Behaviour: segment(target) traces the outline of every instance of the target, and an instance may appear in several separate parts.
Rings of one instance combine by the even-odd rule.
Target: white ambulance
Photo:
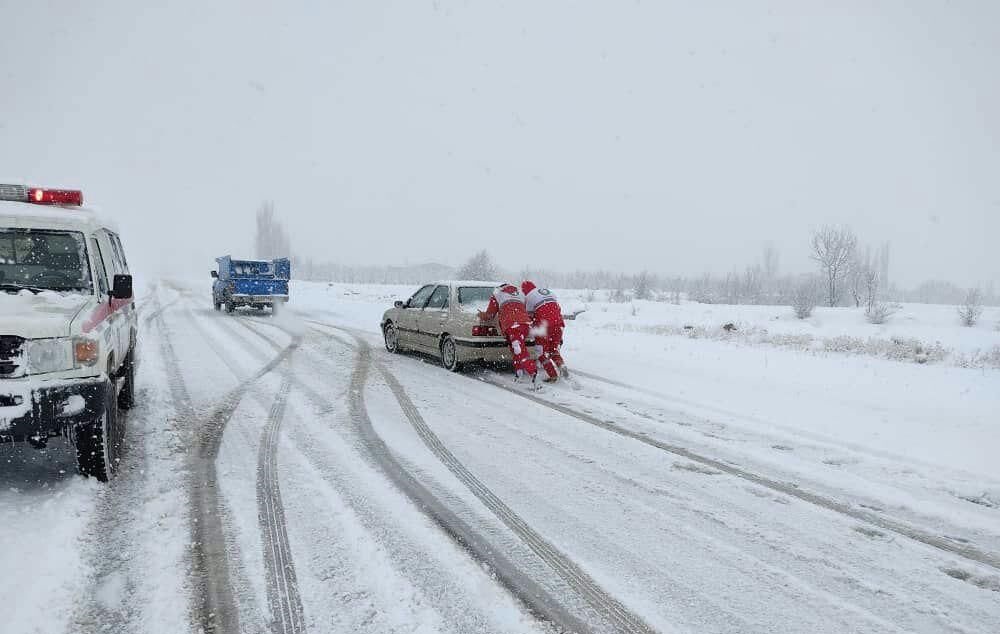
[[[132,280],[120,238],[111,225],[83,206],[82,192],[0,184],[0,442],[25,442],[41,450],[52,438],[62,437],[75,447],[80,472],[106,482],[119,468],[126,421],[118,410],[131,408],[135,401],[137,314],[132,291]]]

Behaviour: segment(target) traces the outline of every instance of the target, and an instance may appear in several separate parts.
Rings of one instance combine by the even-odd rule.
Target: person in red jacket
[[[524,280],[521,286],[526,299],[526,308],[532,320],[532,330],[536,344],[541,350],[538,360],[548,375],[547,382],[555,381],[559,375],[569,376],[560,352],[565,324],[562,315],[562,310],[555,295],[548,289],[537,287],[531,280]]]
[[[485,312],[480,312],[479,316],[482,321],[489,321],[499,315],[499,322],[501,331],[507,340],[511,350],[515,373],[519,379],[530,377],[534,384],[537,373],[537,367],[529,352],[525,343],[531,329],[531,321],[526,310],[525,299],[520,290],[512,284],[504,283],[495,289]]]

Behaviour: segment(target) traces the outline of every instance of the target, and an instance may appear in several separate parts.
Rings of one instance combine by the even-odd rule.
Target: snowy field
[[[576,325],[617,331],[716,339],[738,344],[770,345],[820,353],[862,354],[900,360],[966,366],[1000,368],[1000,307],[987,307],[976,326],[962,327],[954,305],[901,304],[898,312],[881,326],[866,322],[863,308],[835,308],[817,307],[809,319],[798,320],[790,307],[711,304],[684,301],[678,305],[665,302],[639,301],[612,303],[607,300],[608,291],[557,290],[566,314],[581,311]],[[296,305],[321,310],[333,304],[372,305],[372,315],[380,316],[382,308],[396,299],[405,299],[415,290],[412,286],[293,282]],[[916,348],[928,354],[916,359]],[[736,326],[735,331],[724,330],[726,324]]]
[[[989,308],[978,328],[963,328],[949,307],[908,305],[885,326],[869,326],[857,309],[821,309],[802,323],[787,308],[608,303],[565,292],[566,310],[587,310],[567,325],[565,355],[576,378],[532,395],[513,386],[504,372],[448,373],[427,357],[388,354],[381,345],[381,313],[414,288],[293,282],[291,306],[280,314],[213,312],[207,280],[142,284],[140,407],[130,414],[125,472],[107,487],[74,475],[72,455],[55,441],[46,452],[2,446],[0,592],[10,598],[2,632],[457,632],[1000,632],[1000,372],[989,356],[1000,342],[998,310]],[[893,338],[934,354],[892,352]]]
[[[974,369],[955,367],[951,356],[921,363],[907,357],[883,358],[880,350],[852,352],[818,344],[798,346],[775,343],[744,333],[771,333],[821,342],[849,338],[859,340],[917,340],[926,349],[940,346],[956,357],[981,357],[1000,349],[1000,309],[988,308],[976,328],[960,326],[954,307],[909,304],[886,325],[874,326],[865,322],[862,309],[817,308],[811,320],[797,320],[789,307],[709,305],[686,302],[679,306],[655,302],[615,303],[585,300],[586,292],[562,290],[564,313],[583,311],[567,328],[565,351],[573,366],[670,397],[677,407],[689,402],[692,413],[721,416],[723,411],[755,428],[769,427],[852,443],[862,447],[964,470],[972,466],[976,472],[1000,481],[1000,464],[993,444],[1000,440],[1000,373],[984,365]],[[396,299],[407,299],[415,287],[297,282],[294,306],[307,313],[328,313],[347,325],[376,333],[382,314]],[[722,329],[727,322],[738,326],[733,333]]]

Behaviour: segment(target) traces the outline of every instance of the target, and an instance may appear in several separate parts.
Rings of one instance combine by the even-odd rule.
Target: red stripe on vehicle
[[[93,330],[114,313],[131,303],[132,299],[112,299],[108,302],[101,302],[92,312],[82,326],[82,332],[87,333]]]

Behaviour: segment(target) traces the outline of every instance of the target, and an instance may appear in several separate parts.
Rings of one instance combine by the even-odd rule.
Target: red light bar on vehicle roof
[[[83,202],[82,190],[66,190],[35,188],[30,188],[20,185],[10,185],[0,184],[0,200],[23,202],[38,204],[82,206]]]

